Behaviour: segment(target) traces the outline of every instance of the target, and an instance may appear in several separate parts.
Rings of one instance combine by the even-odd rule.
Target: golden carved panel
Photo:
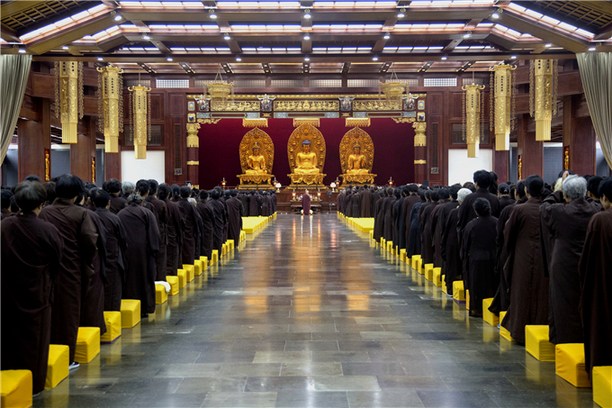
[[[373,165],[374,155],[374,145],[369,134],[361,128],[356,127],[346,132],[341,140],[339,148],[340,160],[342,172],[346,174],[349,169],[349,157],[352,153],[355,146],[359,146],[362,154],[365,156],[364,169],[371,173]]]
[[[295,111],[308,112],[339,111],[339,100],[276,100],[274,102],[274,111],[286,111],[293,112]]]
[[[260,112],[260,101],[248,101],[242,100],[238,101],[226,100],[211,100],[211,110],[214,112]]]
[[[317,155],[317,166],[322,173],[324,165],[326,152],[326,145],[325,140],[321,132],[315,127],[309,124],[303,124],[296,128],[291,134],[287,144],[289,164],[292,172],[293,173],[296,167],[296,154],[301,151],[302,144],[305,140],[309,140],[311,143],[311,151]]]
[[[402,100],[353,100],[353,111],[402,111]]]
[[[256,144],[260,149],[260,154],[264,156],[265,162],[265,170],[267,174],[271,174],[273,165],[274,155],[274,146],[271,137],[264,131],[258,128],[253,128],[244,135],[240,143],[239,148],[240,162],[243,173],[250,169],[248,161],[249,156],[253,154],[253,148]]]

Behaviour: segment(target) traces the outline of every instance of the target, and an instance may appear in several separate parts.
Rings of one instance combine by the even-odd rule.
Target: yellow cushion
[[[202,271],[204,271],[208,268],[209,262],[208,257],[206,256],[202,256],[201,255],[200,260],[202,263]]]
[[[419,259],[421,259],[421,256],[419,255],[414,255],[410,258],[411,260],[411,266],[413,269],[417,269],[417,266],[416,261]]]
[[[88,363],[94,359],[100,352],[100,327],[79,327],[77,337],[75,355],[75,361],[79,363]]]
[[[487,298],[482,300],[483,318],[484,321],[490,325],[496,327],[499,323],[499,317],[493,313],[489,311],[489,307],[491,306],[493,299],[494,298]]]
[[[69,356],[69,347],[66,345],[62,345],[50,344],[49,349],[47,372],[45,383],[45,388],[48,389],[54,388],[69,375],[69,363],[70,365]]]
[[[177,272],[177,276],[179,280],[179,288],[182,289],[186,286],[187,282],[187,274],[185,269],[178,269]]]
[[[2,370],[0,373],[0,406],[5,407],[25,408],[32,406],[32,402],[33,380],[31,370]]]
[[[452,284],[453,290],[453,299],[457,301],[463,301],[465,300],[465,296],[464,283],[462,280],[456,280],[458,281],[453,281],[453,286]]]
[[[441,285],[443,293],[448,294],[447,286],[445,282],[445,275],[442,275],[441,277],[441,281],[442,285]]]
[[[222,255],[226,255],[227,253],[227,244],[226,242],[222,244],[222,248],[221,253]]]
[[[194,272],[195,276],[199,276],[201,275],[203,271],[202,266],[202,261],[199,259],[195,259],[194,262]]]
[[[555,346],[549,340],[549,325],[525,325],[525,347],[526,351],[538,360],[543,361],[555,361]]]
[[[387,241],[386,244],[386,250],[389,252],[393,252],[393,250],[394,246],[392,241]]]
[[[194,280],[195,276],[195,269],[194,265],[184,264],[183,267],[186,273],[186,276],[187,282],[190,282]]]
[[[423,275],[424,273],[423,264],[422,262],[423,260],[419,258],[419,259],[416,260],[416,269],[419,274]]]
[[[597,366],[593,368],[592,374],[593,382],[593,401],[602,407],[612,407],[612,366]]]
[[[556,374],[576,387],[591,387],[585,368],[584,343],[569,343],[567,344],[557,344],[555,348],[555,370]]]
[[[510,333],[507,329],[500,325],[500,337],[505,339],[512,342],[512,338]],[[503,322],[503,320],[507,312],[508,311],[501,311],[499,315],[499,323]]]
[[[130,299],[122,299],[121,304],[121,316],[122,328],[131,328],[135,326],[140,322],[141,318],[141,304],[140,300]]]
[[[424,270],[425,278],[430,281],[434,280],[433,279],[433,272],[434,264],[432,263],[426,263],[428,264],[424,264]]]
[[[179,285],[179,279],[177,276],[168,275],[166,276],[166,280],[171,286],[170,296],[174,296],[178,295],[180,290]]]
[[[217,249],[213,249],[212,252],[210,264],[213,265],[217,263],[218,263],[219,259],[219,252]]]
[[[164,303],[167,302],[168,298],[168,294],[167,294],[165,286],[161,284],[156,283],[155,287],[156,295],[156,305],[159,305]]]
[[[405,263],[406,261],[406,249],[404,248],[400,248],[399,253],[400,260]]]
[[[104,311],[104,317],[107,331],[101,336],[101,342],[111,342],[121,336],[121,327],[122,321],[121,316],[121,312],[113,311]],[[156,287],[157,290],[157,284]]]
[[[435,286],[440,287],[441,287],[442,284],[441,279],[442,274],[441,271],[442,268],[440,267],[434,267],[433,270],[433,278],[432,280]]]
[[[469,310],[470,300],[469,289],[466,289],[465,292],[465,309],[468,310]]]
[[[229,250],[232,251],[235,249],[235,241],[232,239],[228,239],[227,243],[228,243]]]

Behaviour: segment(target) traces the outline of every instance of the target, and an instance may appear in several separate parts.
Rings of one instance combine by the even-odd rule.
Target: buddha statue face
[[[260,147],[256,145],[255,144],[252,148],[253,155],[259,155],[260,151]]]
[[[360,146],[358,145],[354,145],[353,148],[353,153],[356,154],[360,154]]]
[[[309,153],[311,149],[311,147],[309,143],[303,143],[302,146],[302,150],[307,153]]]

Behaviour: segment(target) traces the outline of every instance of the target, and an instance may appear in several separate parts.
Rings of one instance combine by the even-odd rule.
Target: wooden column
[[[571,95],[563,97],[563,137],[564,155],[567,148],[569,155],[569,169],[580,175],[590,175],[595,174],[596,160],[596,135],[590,117],[576,117],[576,97]]]
[[[50,154],[51,138],[50,115],[50,101],[47,99],[37,98],[35,105],[40,114],[38,121],[32,120],[19,120],[17,132],[18,134],[18,180],[21,181],[28,175],[35,175],[45,182],[45,152],[46,148],[49,155],[48,159],[49,173],[50,175]]]
[[[104,177],[106,181],[111,178],[115,178],[121,181],[121,148],[119,153],[104,153]]]
[[[493,150],[493,171],[497,174],[499,183],[509,181],[509,151],[499,151]]]
[[[70,145],[70,168],[71,174],[79,177],[85,182],[93,182],[92,171],[92,164],[96,156],[95,152],[96,144],[96,125],[95,120],[91,117],[87,117],[82,120],[82,126],[79,127],[78,136],[78,143]]]
[[[519,116],[517,123],[517,129],[518,155],[520,155],[522,160],[522,175],[523,179],[530,175],[536,174],[542,177],[543,175],[543,143],[535,141],[535,132],[528,132],[528,116],[525,114]]]

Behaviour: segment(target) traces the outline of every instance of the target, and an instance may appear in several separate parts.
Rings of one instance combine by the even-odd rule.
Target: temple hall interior
[[[89,0],[0,0],[0,63],[2,227],[1,234],[0,407],[612,407],[612,39],[612,0],[373,0],[369,1]]]

